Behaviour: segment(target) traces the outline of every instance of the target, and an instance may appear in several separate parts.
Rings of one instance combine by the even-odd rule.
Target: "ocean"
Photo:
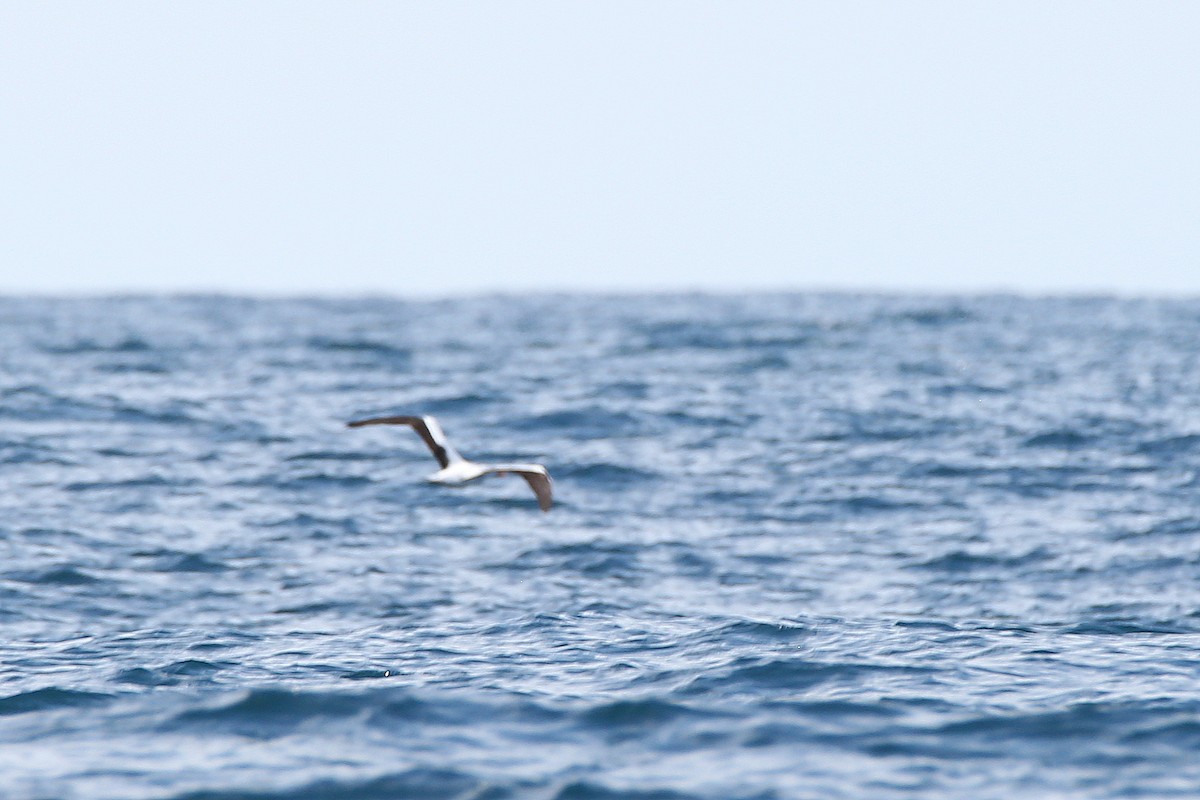
[[[214,296],[0,299],[0,798],[27,800],[248,800],[323,799],[766,800],[796,798],[1200,797],[1200,300],[806,294],[481,297],[457,299],[254,299]],[[455,489],[424,482],[437,465],[413,430],[393,426],[347,430],[346,420],[378,414],[432,414],[469,458],[544,462],[555,480],[556,507],[543,514],[519,477],[494,477]]]

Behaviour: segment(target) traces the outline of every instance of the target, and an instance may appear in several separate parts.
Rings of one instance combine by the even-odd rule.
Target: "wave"
[[[7,573],[6,578],[32,584],[67,586],[83,586],[102,583],[104,579],[96,577],[73,565],[63,565],[42,570],[26,571]]]
[[[639,563],[641,547],[597,541],[563,545],[550,545],[523,551],[511,560],[493,565],[497,568],[520,571],[539,571],[551,570],[556,573],[577,573],[591,577],[612,577],[629,578],[635,576],[641,568]]]
[[[421,402],[419,411],[423,414],[464,414],[499,403],[505,400],[506,396],[501,392],[487,394],[469,393],[457,395],[433,398]]]
[[[1200,724],[1195,723],[1200,706],[1194,702],[1163,704],[1082,702],[1060,709],[1028,713],[981,715],[939,726],[936,731],[950,737],[978,737],[992,743],[1007,740],[1020,742],[1049,741],[1059,746],[1069,746],[1071,742],[1090,743],[1125,739],[1133,737],[1142,742],[1178,731],[1178,722],[1185,720],[1192,724],[1185,727],[1192,737],[1200,733]],[[1183,743],[1175,739],[1173,745],[1178,746]]]
[[[578,409],[557,411],[517,418],[510,423],[510,428],[521,431],[535,431],[544,436],[558,435],[579,440],[596,439],[632,435],[642,430],[642,422],[632,414],[592,406]]]
[[[184,488],[196,485],[194,481],[175,478],[169,478],[156,474],[153,474],[120,480],[78,481],[65,484],[62,488],[69,492],[110,491],[117,490],[165,488]]]
[[[573,781],[568,783],[552,796],[552,800],[700,800],[706,796],[666,789],[619,789],[598,781]],[[725,794],[726,800],[737,800],[741,797],[751,797],[734,794]],[[755,797],[767,797],[756,792]]]
[[[1049,561],[1055,556],[1048,548],[1038,547],[1018,555],[1000,555],[989,553],[974,553],[962,550],[955,550],[912,565],[916,568],[952,574],[964,574],[980,570],[999,569],[1005,570],[1022,568]]]
[[[116,682],[145,687],[164,687],[209,680],[218,673],[233,665],[226,663],[218,663],[195,659],[186,659],[158,668],[133,667],[119,671],[115,677]]]
[[[585,710],[581,716],[583,723],[602,729],[607,733],[626,728],[640,729],[648,725],[660,725],[686,717],[695,716],[697,712],[682,704],[651,698],[644,698],[636,700],[620,700],[593,706]]]
[[[315,451],[307,451],[287,456],[283,459],[288,462],[327,461],[341,462],[374,461],[388,459],[387,455],[379,452],[358,450],[319,450]]]
[[[311,349],[333,353],[349,353],[357,355],[366,355],[396,363],[406,364],[411,361],[413,353],[410,348],[366,338],[347,337],[343,338],[316,336],[307,339],[306,344]]]
[[[1158,438],[1142,442],[1136,448],[1137,452],[1158,457],[1167,457],[1195,453],[1200,447],[1200,434],[1184,434]]]
[[[152,407],[133,406],[112,395],[98,395],[90,394],[85,397],[70,396],[38,386],[27,385],[0,390],[0,418],[26,422],[117,422],[162,425],[181,425],[197,423],[202,421],[191,413],[197,408],[196,404],[176,401],[159,401]]]
[[[838,662],[816,661],[798,657],[764,658],[745,657],[736,660],[731,667],[717,674],[704,675],[689,682],[680,692],[685,696],[719,696],[725,693],[787,691],[805,690],[831,682],[855,682],[869,674],[893,674],[926,675],[936,671],[933,667],[896,666],[866,662]]]
[[[467,772],[434,767],[416,767],[405,771],[362,779],[324,779],[302,783],[284,788],[247,791],[235,789],[227,790],[203,790],[174,795],[168,800],[449,800],[467,800],[472,797],[481,800],[503,800],[517,795],[491,788],[488,782]]]
[[[15,694],[0,699],[0,716],[5,716],[59,710],[84,708],[106,703],[114,699],[114,695],[103,693],[49,687]]]
[[[155,551],[140,551],[132,554],[136,557],[152,558],[155,562],[155,571],[169,573],[194,573],[215,574],[228,571],[230,567],[221,561],[212,559],[209,554],[198,552],[185,552],[169,550],[159,550]]]
[[[83,338],[68,342],[55,344],[51,343],[43,344],[40,349],[45,353],[64,356],[94,354],[114,354],[147,353],[156,349],[144,339],[138,336],[131,335],[108,340],[103,340],[96,338]]]
[[[6,797],[199,798],[381,797],[705,798],[966,796],[1160,796],[1200,785],[1194,646],[1199,638],[1200,431],[1200,303],[817,295],[598,297],[514,296],[423,302],[193,298],[0,300],[0,479],[0,749]],[[343,428],[350,411],[438,413],[454,442],[479,459],[545,461],[563,502],[542,515],[521,482],[483,481],[458,492],[422,483],[433,462],[415,437],[379,450]]]
[[[1060,449],[1072,450],[1079,449],[1091,445],[1094,441],[1093,437],[1084,434],[1070,429],[1063,429],[1035,435],[1028,438],[1022,443],[1024,447],[1037,448]]]
[[[617,488],[658,480],[662,476],[655,472],[625,465],[606,463],[593,463],[580,465],[568,465],[555,471],[555,479],[567,479],[587,486]]]

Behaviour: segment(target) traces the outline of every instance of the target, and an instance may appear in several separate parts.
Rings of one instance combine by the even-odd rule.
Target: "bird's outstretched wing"
[[[553,501],[552,481],[545,467],[539,464],[511,464],[509,465],[490,465],[486,467],[486,472],[499,475],[516,474],[524,478],[534,492],[541,510],[546,512],[551,508]]]
[[[440,466],[444,469],[452,462],[463,459],[449,444],[435,417],[431,416],[388,416],[351,421],[346,426],[354,428],[368,425],[385,424],[407,425],[413,428],[427,444]]]

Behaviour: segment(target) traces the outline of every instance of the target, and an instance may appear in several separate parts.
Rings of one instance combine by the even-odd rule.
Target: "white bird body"
[[[443,485],[460,485],[490,474],[502,475],[515,474],[524,478],[533,491],[542,510],[547,512],[552,504],[552,481],[544,465],[529,463],[499,464],[480,464],[464,458],[450,445],[435,417],[431,416],[394,416],[358,420],[348,423],[349,428],[377,424],[400,424],[412,427],[427,444],[441,468],[427,477],[428,481]]]

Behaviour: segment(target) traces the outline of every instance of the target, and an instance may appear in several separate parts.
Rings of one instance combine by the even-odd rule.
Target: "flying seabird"
[[[380,424],[406,425],[412,427],[427,444],[441,468],[426,478],[431,482],[449,485],[460,485],[488,474],[517,474],[524,478],[532,489],[542,511],[548,511],[552,504],[552,481],[544,465],[529,463],[499,464],[482,464],[470,461],[459,454],[448,442],[436,418],[432,416],[389,416],[351,421],[347,426],[352,428]]]

